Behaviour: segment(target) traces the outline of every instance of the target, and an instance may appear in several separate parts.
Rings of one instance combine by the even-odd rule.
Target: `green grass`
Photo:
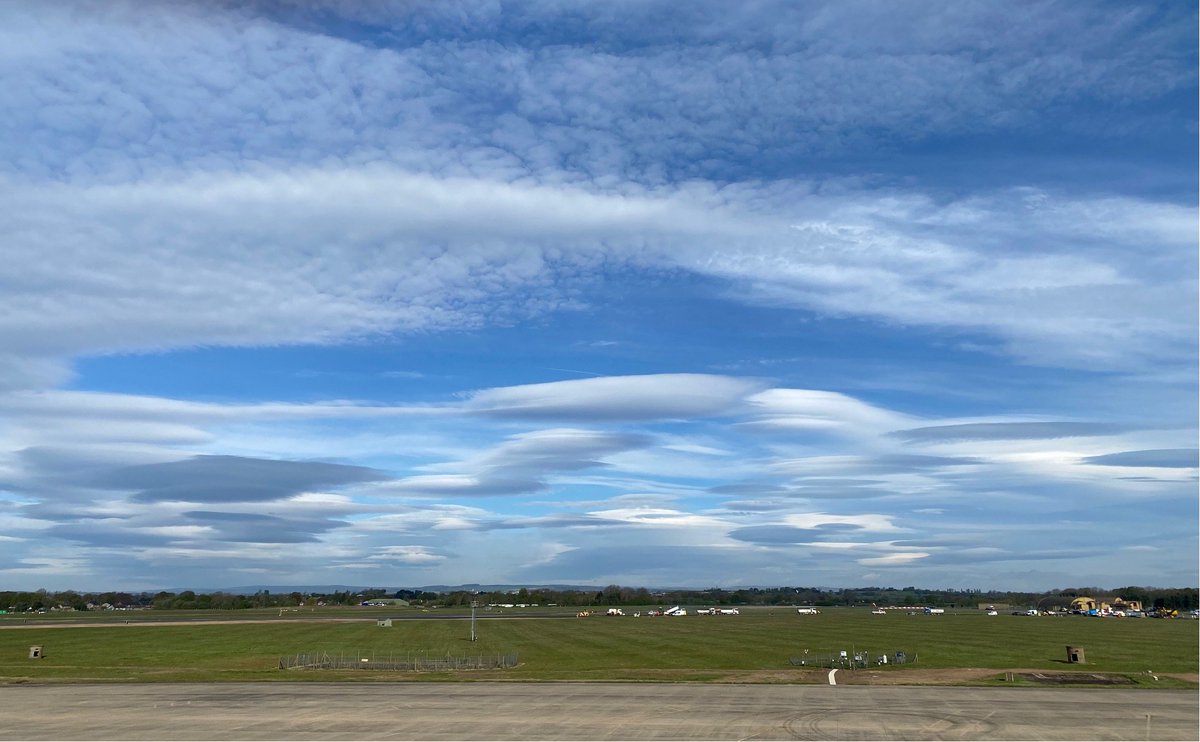
[[[0,681],[103,681],[322,680],[347,678],[368,681],[426,679],[587,680],[739,680],[802,681],[810,671],[790,666],[788,657],[855,650],[877,655],[901,650],[919,659],[915,667],[1075,670],[1132,674],[1197,672],[1200,622],[1186,620],[1104,619],[1070,616],[1058,617],[986,616],[973,612],[932,616],[893,613],[880,617],[858,609],[830,609],[817,616],[799,616],[792,609],[743,609],[741,616],[634,617],[539,620],[489,620],[481,610],[476,643],[469,642],[469,621],[396,621],[391,628],[377,627],[373,617],[402,614],[399,609],[346,609],[284,616],[298,619],[282,623],[166,625],[138,624],[139,618],[278,618],[278,611],[214,613],[117,615],[114,626],[9,629],[23,619],[0,620]],[[366,657],[498,654],[519,652],[521,665],[515,669],[477,671],[454,674],[359,671],[279,671],[279,657],[304,652]],[[1065,664],[1067,644],[1085,647],[1088,663],[1085,667]],[[45,658],[28,660],[29,645],[43,645]],[[337,623],[303,620],[317,617],[362,619]],[[905,667],[892,667],[887,672],[904,673]]]

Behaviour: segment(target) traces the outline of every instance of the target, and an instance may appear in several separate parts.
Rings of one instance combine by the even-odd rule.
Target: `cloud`
[[[631,433],[617,433],[567,428],[556,428],[522,433],[511,437],[494,450],[486,453],[475,462],[480,466],[493,470],[575,471],[602,466],[601,457],[651,444],[650,436]]]
[[[794,459],[781,459],[772,464],[775,471],[799,476],[846,475],[855,476],[937,471],[951,467],[967,467],[984,463],[981,459],[970,457],[959,457],[896,453],[873,456],[842,455],[809,457]]]
[[[779,432],[788,431],[807,431],[856,437],[874,436],[885,430],[908,424],[911,417],[872,405],[842,393],[818,390],[775,388],[756,393],[747,400],[757,415],[749,422],[743,423],[741,427]]]
[[[151,585],[167,573],[208,585],[236,570],[424,578],[538,574],[657,583],[793,580],[798,561],[824,582],[858,579],[872,559],[894,580],[925,574],[974,582],[983,572],[954,566],[1045,553],[1043,572],[995,577],[1012,585],[1068,574],[1080,558],[1122,575],[1123,560],[1076,551],[1140,528],[1193,545],[1197,263],[1193,184],[1195,64],[1195,8],[1040,2],[1013,24],[1005,7],[944,1],[907,9],[873,2],[647,3],[248,3],[205,8],[192,3],[14,4],[0,29],[0,201],[0,562],[36,586],[45,573]],[[198,367],[158,377],[164,396],[106,391],[147,389],[138,358],[110,354],[163,353],[149,365],[170,369],[185,348],[204,360],[236,358],[228,377],[198,380]],[[232,373],[281,356],[297,359],[264,401]],[[718,369],[755,367],[778,374],[771,380],[720,375]],[[863,540],[900,533],[927,535],[923,543]],[[576,377],[574,381],[530,377],[534,365]],[[535,332],[529,353],[495,355]],[[383,357],[350,377],[341,363]]]
[[[728,414],[760,385],[756,380],[701,374],[656,374],[658,375],[602,377],[482,390],[470,394],[465,407],[480,414],[509,418],[542,419],[645,420],[668,418],[690,418]]]
[[[739,512],[771,512],[785,510],[790,507],[790,503],[781,499],[759,499],[757,500],[732,500],[721,503],[721,507],[736,513]]]
[[[137,549],[150,546],[160,546],[172,543],[182,536],[200,536],[200,530],[182,533],[177,532],[173,534],[154,530],[148,530],[100,520],[93,520],[76,523],[56,525],[46,530],[44,534],[54,538],[77,542],[97,547],[115,549]]]
[[[0,191],[12,205],[13,219],[0,232],[11,260],[0,266],[0,281],[12,287],[0,302],[0,346],[26,370],[8,383],[39,387],[49,379],[29,378],[74,355],[210,345],[317,344],[379,335],[510,323],[578,305],[584,289],[612,270],[681,271],[718,280],[737,301],[930,328],[968,330],[996,339],[995,350],[1040,363],[1124,370],[1185,361],[1193,346],[1195,318],[1180,309],[1195,298],[1192,214],[1182,207],[1133,199],[1080,200],[1022,189],[942,204],[918,193],[815,193],[800,184],[685,185],[622,189],[593,184],[533,183],[437,176],[377,166],[350,168],[218,173],[105,185],[35,184],[0,179]],[[482,390],[472,402],[494,415],[636,414],[633,406],[568,404],[556,386],[498,393]],[[723,387],[719,377],[673,375],[682,388],[651,409],[668,416],[720,412],[718,401],[759,390]],[[881,413],[829,397],[790,400],[822,408],[765,422],[812,425],[832,414],[868,415]],[[673,380],[667,375],[623,382],[634,399],[644,399]],[[576,388],[602,397],[609,381]],[[1154,260],[1141,259],[1147,243],[1155,245]],[[1091,241],[1087,253],[1073,247],[1080,239]],[[787,405],[768,394],[760,403]]]
[[[830,523],[814,528],[801,528],[785,525],[748,526],[732,530],[728,535],[736,540],[762,544],[804,544],[829,538],[845,536],[848,531],[856,531],[860,529],[851,524],[839,523]]]
[[[1139,426],[1111,423],[1054,421],[1050,422],[1010,422],[970,423],[932,426],[892,431],[889,436],[912,442],[934,442],[1053,439],[1060,438],[1104,436],[1140,430]]]
[[[869,532],[888,532],[904,530],[893,524],[892,518],[886,515],[875,514],[842,515],[816,512],[818,513],[794,513],[783,518],[788,525],[800,528],[807,528],[837,526],[842,526],[860,529]]]
[[[568,428],[556,428],[516,434],[492,449],[465,460],[432,465],[437,468],[454,470],[449,473],[415,475],[399,479],[382,487],[380,491],[395,494],[416,494],[436,496],[488,496],[533,493],[547,488],[550,479],[558,474],[608,467],[606,459],[617,453],[649,445],[652,439],[644,435],[629,433],[614,433]]]
[[[444,562],[453,555],[447,552],[422,545],[391,545],[375,549],[365,560],[372,566],[398,565],[426,567],[434,567]]]
[[[348,525],[346,521],[323,518],[297,518],[255,513],[212,511],[188,511],[182,514],[186,520],[212,530],[212,540],[239,542],[268,543],[293,543],[318,540],[319,534]]]
[[[384,480],[386,475],[366,467],[327,463],[267,460],[233,456],[196,456],[182,461],[134,466],[114,470],[91,479],[92,485],[115,490],[136,490],[132,500],[143,502],[181,501],[198,502],[262,502],[276,500],[317,489]]]
[[[977,132],[1029,136],[1062,130],[1079,117],[1037,115],[1044,110],[1104,110],[1139,136],[1187,123],[1180,115],[1140,122],[1125,109],[1188,89],[1195,72],[1177,59],[1190,48],[1188,9],[1107,13],[1105,8],[1053,2],[1031,7],[1019,25],[988,6],[928,5],[912,16],[870,3],[763,4],[730,10],[726,3],[692,3],[685,14],[669,3],[605,6],[457,6],[448,11],[404,5],[379,11],[245,7],[221,8],[107,3],[103,13],[35,4],[12,13],[4,33],[7,122],[1,159],[17,172],[101,175],[179,166],[210,169],[242,162],[396,161],[430,168],[535,173],[553,170],[642,181],[727,177],[727,173],[772,172],[807,158],[862,152],[887,154],[898,144]],[[165,35],[176,40],[168,54],[155,41]],[[335,13],[353,20],[322,24]]]
[[[590,515],[606,520],[620,523],[659,527],[685,528],[719,526],[725,523],[721,519],[674,509],[662,508],[638,507],[636,508],[618,508],[596,511]]]
[[[920,195],[895,193],[883,202],[845,201],[793,226],[791,245],[761,244],[752,250],[729,250],[707,257],[701,270],[730,279],[740,300],[762,304],[803,308],[845,317],[873,317],[910,326],[970,329],[1000,340],[996,350],[1029,362],[1077,367],[1127,369],[1152,357],[1187,363],[1185,349],[1193,346],[1195,318],[1180,313],[1177,307],[1194,303],[1196,288],[1190,274],[1195,263],[1189,214],[1183,208],[1128,199],[1071,200],[1028,189],[1012,190],[940,205]],[[1165,263],[1142,259],[1146,242],[1161,246]],[[1073,247],[1087,243],[1099,250],[1087,253]],[[1129,358],[1131,346],[1135,355],[1149,353],[1135,363]],[[1044,245],[1046,251],[1030,252],[1031,244]]]
[[[603,528],[623,525],[625,521],[589,513],[557,513],[549,515],[528,517],[512,517],[500,519],[478,525],[481,530],[495,530],[538,529],[542,530],[557,529]]]
[[[1030,363],[1141,371],[1194,360],[1196,294],[1193,208],[1165,200],[1001,186],[952,198],[920,179],[829,178],[812,155],[889,154],[900,144],[991,131],[1037,142],[1036,133],[1077,136],[1060,123],[1125,122],[1127,141],[1147,141],[1146,129],[1185,132],[1194,117],[1168,104],[1195,85],[1187,29],[1195,10],[1110,12],[1047,2],[998,40],[994,9],[927,5],[916,20],[867,4],[767,5],[730,12],[726,6],[579,8],[341,11],[240,6],[201,12],[187,5],[121,3],[70,11],[45,3],[16,8],[3,29],[0,195],[9,206],[0,276],[0,381],[15,388],[44,388],[69,378],[69,359],[82,354],[188,347],[327,343],[386,334],[510,323],[581,304],[578,288],[619,270],[684,271],[727,284],[728,295],[750,303],[986,336],[986,347]],[[334,30],[320,23],[332,13],[355,19]],[[877,28],[913,30],[887,39]],[[1138,101],[1161,114],[1139,114]]]
[[[145,512],[120,518],[98,518],[82,515],[73,522],[52,526],[44,531],[45,536],[103,548],[186,547],[199,549],[218,548],[218,544],[238,543],[277,544],[316,543],[321,535],[331,530],[346,526],[347,522],[321,518],[298,518],[246,512],[196,511],[177,513],[167,511]]]
[[[758,497],[752,500],[739,500],[726,502],[721,506],[736,509],[751,509],[772,510],[794,507],[797,500],[829,499],[860,499],[886,496],[890,492],[887,481],[878,479],[859,479],[835,477],[800,477],[791,479],[788,485],[752,484],[741,484],[723,485],[709,489],[713,494],[726,495],[749,495]]]
[[[1032,548],[1016,550],[987,546],[947,549],[933,555],[927,554],[930,565],[981,564],[1031,561],[1067,561],[1078,560],[1101,555],[1108,552],[1104,549],[1091,548],[1049,549]]]
[[[1200,452],[1196,449],[1188,449],[1168,449],[1129,451],[1082,458],[1083,463],[1106,466],[1137,467],[1166,468],[1196,468]]]
[[[415,494],[448,497],[463,496],[495,496],[533,493],[546,488],[545,482],[539,479],[531,478],[524,479],[501,476],[446,474],[444,475],[416,475],[400,479],[386,487],[385,491],[400,494]]]
[[[400,503],[384,508],[371,504],[368,516],[354,519],[350,527],[353,532],[367,535],[404,533],[413,536],[434,532],[438,533],[440,538],[451,532],[480,530],[499,519],[497,515],[478,507],[440,502],[421,502],[416,504]]]
[[[530,581],[661,586],[695,584],[697,574],[710,575],[709,579],[725,584],[735,584],[728,581],[728,576],[754,569],[759,560],[756,556],[741,550],[702,545],[691,545],[643,543],[587,544],[563,552],[530,569]]]
[[[930,557],[930,554],[926,552],[903,552],[877,557],[870,557],[857,560],[857,563],[864,566],[880,567],[906,565],[912,562]]]

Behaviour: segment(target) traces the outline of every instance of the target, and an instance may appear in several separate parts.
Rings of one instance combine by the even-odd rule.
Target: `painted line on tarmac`
[[[835,675],[837,671],[836,667],[835,669],[830,670],[828,677],[828,681],[831,686],[836,686],[837,684],[835,679]]]

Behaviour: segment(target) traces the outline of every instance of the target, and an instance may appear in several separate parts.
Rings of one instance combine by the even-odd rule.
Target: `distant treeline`
[[[368,600],[401,599],[417,605],[432,607],[459,607],[477,603],[573,606],[675,605],[788,606],[920,605],[949,608],[972,607],[988,603],[1047,608],[1067,606],[1072,598],[1086,595],[1100,600],[1123,599],[1140,601],[1145,608],[1163,608],[1184,611],[1199,608],[1198,588],[1158,588],[1131,586],[1114,589],[1091,587],[1062,589],[1046,592],[1026,592],[873,587],[838,589],[794,587],[655,591],[612,585],[596,590],[521,589],[510,591],[482,591],[460,590],[433,592],[416,589],[347,591],[324,593],[260,591],[252,594],[176,592],[118,592],[84,593],[73,591],[0,592],[0,609],[16,612],[71,609],[80,610],[146,609],[175,610],[206,609],[222,610],[323,605],[357,605]]]
[[[687,605],[772,606],[811,605],[815,606],[894,605],[918,605],[950,608],[961,607],[973,608],[986,603],[1042,607],[1067,606],[1074,597],[1088,596],[1102,600],[1120,597],[1126,600],[1138,600],[1146,607],[1192,610],[1198,607],[1200,592],[1197,588],[1157,588],[1130,586],[1113,590],[1095,587],[1073,588],[1043,592],[984,591],[978,590],[933,590],[914,587],[894,588],[871,587],[836,589],[792,587],[655,591],[611,585],[597,591],[522,589],[512,592],[489,591],[485,592],[455,591],[438,594],[431,604],[446,606],[469,605],[471,601],[486,603],[551,603],[568,606],[602,605],[607,606],[640,605]]]

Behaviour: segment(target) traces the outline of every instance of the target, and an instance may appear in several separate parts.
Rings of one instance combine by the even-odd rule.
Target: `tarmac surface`
[[[843,740],[1197,740],[1200,724],[1195,691],[1104,689],[588,683],[350,683],[0,685],[0,740],[713,740]]]

